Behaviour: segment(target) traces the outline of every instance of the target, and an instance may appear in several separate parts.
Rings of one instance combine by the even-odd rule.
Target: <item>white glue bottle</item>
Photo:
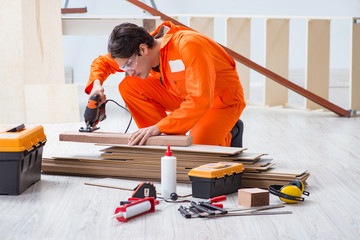
[[[177,161],[175,156],[172,156],[172,151],[170,151],[170,145],[167,146],[167,151],[165,152],[165,156],[161,158],[161,194],[163,198],[170,198],[170,194],[172,193],[176,193],[176,169]]]

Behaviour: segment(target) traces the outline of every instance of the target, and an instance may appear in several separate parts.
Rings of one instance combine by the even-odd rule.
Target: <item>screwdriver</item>
[[[228,213],[228,211],[223,209],[224,208],[219,207],[209,203],[205,202],[199,202],[199,205],[207,208],[211,210],[215,211],[215,214],[224,214]]]
[[[205,216],[203,217],[210,215],[215,215],[216,213],[212,210],[205,207],[200,206],[199,204],[193,201],[191,203],[192,208],[193,207],[200,212],[204,214],[200,214],[200,216]]]
[[[224,201],[227,199],[225,195],[220,195],[222,196],[213,197],[215,198],[211,198],[208,200],[204,202],[206,203],[210,203],[210,204],[219,202]]]

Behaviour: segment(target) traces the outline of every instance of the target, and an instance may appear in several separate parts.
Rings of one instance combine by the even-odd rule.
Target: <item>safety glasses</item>
[[[124,65],[119,68],[124,71],[134,70],[136,68],[138,61],[138,56],[136,53],[135,56],[133,56],[129,59],[128,60]]]

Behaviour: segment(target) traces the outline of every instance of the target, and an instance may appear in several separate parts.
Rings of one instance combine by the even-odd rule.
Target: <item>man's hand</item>
[[[130,146],[138,144],[139,145],[143,145],[148,138],[152,136],[156,136],[161,134],[160,130],[155,125],[149,127],[140,129],[133,133],[131,135],[128,140],[128,145],[130,145]]]
[[[104,89],[101,84],[100,80],[96,79],[93,83],[93,86],[92,90],[90,94],[90,96],[95,93],[98,93],[100,95],[100,99],[99,106],[106,101],[106,95],[104,93]]]

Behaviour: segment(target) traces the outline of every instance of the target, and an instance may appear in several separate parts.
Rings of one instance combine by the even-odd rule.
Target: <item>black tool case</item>
[[[211,163],[200,166],[189,171],[188,175],[192,184],[192,196],[198,198],[202,198],[206,199],[228,194],[236,192],[241,186],[242,175],[244,170],[243,164],[239,163],[227,162],[220,162],[216,163]]]
[[[29,186],[40,180],[41,176],[41,167],[43,147],[46,142],[46,137],[42,126],[28,127],[27,129],[23,124],[13,128],[10,128],[0,125],[0,195],[18,195],[25,191]]]

